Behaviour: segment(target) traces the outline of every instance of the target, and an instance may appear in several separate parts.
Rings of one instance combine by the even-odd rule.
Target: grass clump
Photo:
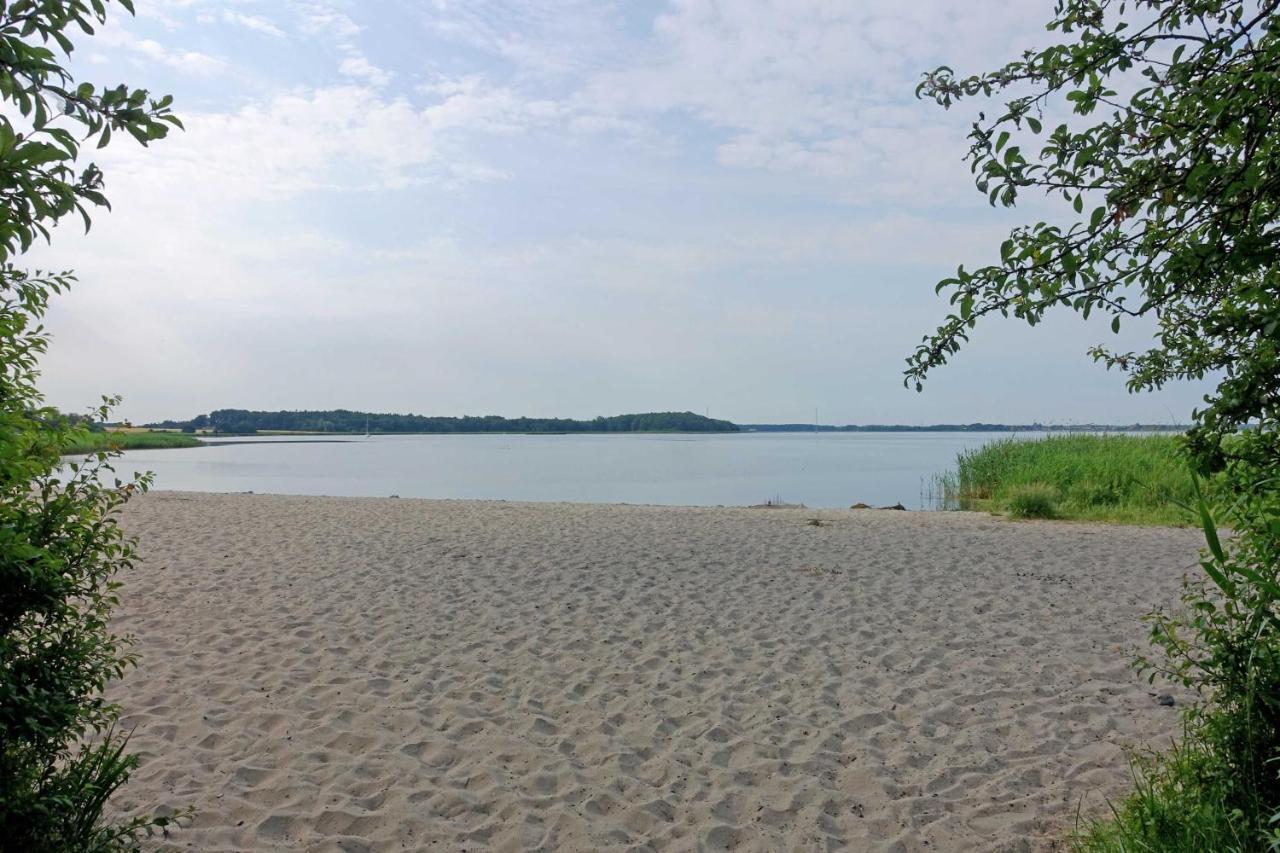
[[[1057,489],[1046,483],[1029,483],[1013,486],[1008,490],[1004,500],[1005,508],[1009,515],[1015,518],[1034,519],[1049,519],[1057,516]]]
[[[1137,853],[1141,851],[1247,851],[1265,849],[1255,839],[1255,829],[1249,825],[1245,813],[1234,806],[1229,775],[1230,769],[1190,730],[1184,737],[1184,743],[1173,747],[1169,753],[1135,756],[1132,762],[1134,789],[1122,802],[1113,806],[1112,817],[1080,823],[1072,843],[1077,853]]]
[[[81,431],[75,434],[62,449],[63,455],[76,455],[107,451],[143,449],[186,448],[201,446],[201,442],[193,436],[175,432],[151,431],[116,431],[112,430],[92,431]]]
[[[938,478],[939,490],[946,504],[957,508],[1002,511],[1018,517],[1046,517],[1137,524],[1195,524],[1195,516],[1186,507],[1194,502],[1189,475],[1175,436],[1067,435],[1028,440],[1013,438],[997,441],[958,455],[956,470]]]

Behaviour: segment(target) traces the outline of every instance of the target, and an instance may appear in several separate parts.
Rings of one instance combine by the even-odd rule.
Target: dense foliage
[[[1152,317],[1158,327],[1153,345],[1144,352],[1116,352],[1098,345],[1092,357],[1126,373],[1130,390],[1156,389],[1175,379],[1212,377],[1217,381],[1184,444],[1197,471],[1216,475],[1209,496],[1196,501],[1209,545],[1202,578],[1184,587],[1184,611],[1155,617],[1153,671],[1199,691],[1202,700],[1185,713],[1186,737],[1176,753],[1140,763],[1138,791],[1117,810],[1116,821],[1093,825],[1079,843],[1095,850],[1259,850],[1280,848],[1280,630],[1280,566],[1280,144],[1274,120],[1280,113],[1280,0],[1058,0],[1048,28],[1063,40],[992,71],[962,78],[945,66],[926,75],[918,93],[946,107],[969,97],[1000,95],[1004,106],[973,124],[969,159],[978,187],[992,203],[1013,206],[1028,189],[1064,201],[1063,224],[1043,221],[1015,228],[1000,247],[1000,261],[943,280],[956,310],[908,361],[906,384],[916,386],[960,349],[982,317],[1011,315],[1034,325],[1055,307],[1110,316],[1113,331],[1127,318]],[[1238,535],[1223,543],[1216,537],[1215,523],[1229,523]]]
[[[1208,544],[1201,563],[1204,574],[1184,581],[1181,611],[1148,616],[1155,653],[1138,661],[1151,677],[1167,679],[1197,692],[1201,700],[1184,709],[1184,740],[1171,753],[1138,755],[1135,762],[1137,790],[1118,805],[1114,819],[1086,824],[1076,841],[1078,849],[1092,853],[1127,853],[1133,851],[1280,851],[1280,487],[1280,467],[1268,436],[1251,431],[1235,438],[1225,482],[1256,484],[1252,492],[1226,502],[1222,514],[1215,516],[1206,498],[1195,501]],[[1216,525],[1224,522],[1236,529],[1234,539],[1220,540]],[[1249,455],[1261,448],[1268,456],[1259,469]]]
[[[74,34],[90,33],[105,20],[106,2],[16,0],[0,3],[0,322],[0,847],[26,852],[132,849],[137,835],[169,821],[138,819],[113,826],[102,819],[106,799],[127,777],[134,763],[124,752],[124,738],[112,732],[117,710],[102,699],[103,686],[133,662],[125,639],[113,636],[106,625],[118,585],[113,576],[132,565],[134,549],[113,518],[122,503],[147,484],[145,479],[122,483],[111,479],[108,454],[100,453],[63,470],[60,455],[72,442],[88,439],[90,425],[105,420],[111,401],[76,422],[46,405],[35,384],[37,360],[48,344],[40,323],[51,295],[64,291],[74,279],[67,273],[49,274],[18,269],[13,260],[66,215],[78,212],[87,227],[91,207],[105,205],[100,171],[91,164],[77,171],[75,161],[85,137],[102,147],[120,130],[144,143],[161,137],[176,120],[168,113],[168,99],[153,100],[145,91],[77,84],[63,68]]]
[[[498,416],[435,417],[410,414],[383,414],[341,410],[319,411],[257,411],[222,409],[186,422],[165,421],[153,426],[164,428],[200,428],[228,434],[251,434],[258,431],[286,431],[363,433],[367,430],[374,433],[474,433],[497,432],[535,433],[566,432],[736,432],[739,427],[727,421],[712,419],[689,412],[674,412],[631,414],[585,420],[554,418],[505,418]]]
[[[1259,418],[1275,418],[1280,396],[1280,226],[1280,135],[1274,134],[1274,117],[1280,113],[1280,35],[1275,29],[1278,0],[1059,0],[1050,29],[1072,40],[1033,52],[992,72],[961,78],[944,67],[926,75],[919,92],[947,107],[964,98],[1012,91],[1002,110],[973,124],[969,159],[978,187],[995,203],[1011,206],[1029,189],[1065,201],[1068,227],[1043,221],[1015,228],[1000,248],[1000,263],[968,270],[940,283],[958,309],[910,358],[906,381],[919,387],[926,374],[958,350],[980,318],[996,313],[1035,323],[1056,307],[1109,315],[1116,330],[1125,317],[1152,316],[1160,323],[1157,345],[1144,353],[1115,353],[1099,346],[1093,356],[1127,373],[1131,390],[1158,388],[1172,379],[1224,374],[1198,426],[1226,433]],[[1047,131],[1044,120],[1067,106],[1073,115]],[[1097,111],[1107,115],[1089,124]]]

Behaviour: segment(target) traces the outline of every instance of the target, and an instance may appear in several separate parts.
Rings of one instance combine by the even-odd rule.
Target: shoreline
[[[1166,434],[1175,435],[1185,432],[1190,426],[1169,426],[1146,425],[1134,426],[1092,425],[1079,427],[1003,425],[995,424],[981,428],[969,428],[953,425],[913,427],[905,426],[882,427],[878,426],[834,427],[773,429],[744,425],[734,430],[584,430],[531,431],[525,430],[443,431],[374,431],[367,434],[363,432],[262,430],[252,433],[219,433],[205,432],[185,433],[175,428],[148,428],[151,432],[193,435],[198,438],[222,436],[242,438],[260,436],[349,436],[356,437],[446,435],[564,436],[585,435],[750,435],[911,434],[983,434],[1016,436],[1022,434],[1045,435],[1110,434],[1121,435]]]
[[[1197,533],[1200,529],[1192,525],[1136,523],[1063,517],[1049,518],[1013,518],[987,507],[969,509],[862,505],[840,506],[810,506],[803,504],[665,504],[659,503],[508,499],[503,498],[433,497],[389,495],[349,495],[284,492],[241,491],[213,492],[203,490],[153,489],[145,494],[153,496],[170,496],[181,501],[182,496],[215,498],[226,497],[249,497],[367,502],[374,501],[412,502],[488,506],[566,507],[586,509],[632,508],[637,509],[715,511],[744,511],[778,513],[783,511],[830,514],[839,519],[870,515],[892,514],[930,517],[941,516],[974,517],[1012,525],[1058,527],[1095,527],[1106,530],[1170,530]]]
[[[163,842],[164,849],[280,850],[311,846],[386,851],[440,844],[441,849],[865,849],[869,850],[1048,849],[1062,840],[1083,797],[1086,817],[1127,788],[1124,745],[1161,745],[1176,731],[1177,717],[1129,667],[1126,649],[1144,643],[1140,613],[1176,598],[1178,570],[1196,560],[1194,530],[1012,522],[974,514],[727,508],[152,492],[126,506],[124,525],[140,537],[143,560],[124,580],[115,630],[137,634],[142,666],[111,687],[142,763],[113,806],[124,814],[149,806],[197,806],[196,822]]]

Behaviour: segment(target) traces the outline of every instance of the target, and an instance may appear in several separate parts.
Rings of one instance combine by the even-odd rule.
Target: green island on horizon
[[[710,433],[777,432],[1181,432],[1188,426],[1177,424],[1111,424],[1083,423],[1061,424],[1029,423],[1016,424],[980,422],[919,425],[899,424],[834,425],[813,423],[743,424],[689,412],[646,412],[588,419],[485,416],[436,416],[344,410],[296,410],[262,411],[239,409],[221,409],[186,420],[166,420],[145,424],[147,429],[223,435],[243,435],[285,433],[328,434],[438,434],[523,433],[534,434],[669,432]]]

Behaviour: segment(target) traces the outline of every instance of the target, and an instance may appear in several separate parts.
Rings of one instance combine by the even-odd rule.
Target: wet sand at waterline
[[[1176,600],[1180,572],[1193,565],[1199,541],[1195,531],[1007,521],[977,514],[697,508],[154,493],[129,504],[125,525],[140,537],[145,559],[127,578],[115,628],[135,634],[142,665],[110,690],[143,761],[115,808],[195,805],[195,823],[167,840],[177,850],[1020,850],[1053,849],[1082,811],[1097,815],[1129,785],[1124,745],[1161,745],[1177,731],[1177,717],[1129,667],[1131,652],[1146,642],[1141,613]]]

